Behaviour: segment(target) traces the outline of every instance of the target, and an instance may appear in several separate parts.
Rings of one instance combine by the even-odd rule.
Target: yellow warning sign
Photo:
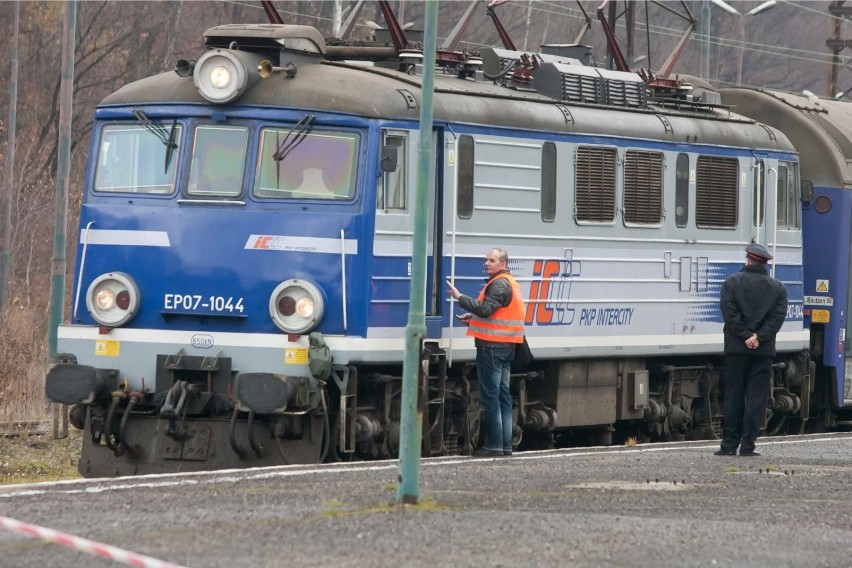
[[[821,293],[829,293],[829,279],[817,279],[816,284],[816,292]]]
[[[830,319],[830,310],[813,309],[811,313],[811,319],[812,323],[829,323]]]
[[[308,348],[285,348],[285,357],[284,364],[307,364],[309,359],[308,354]]]
[[[95,355],[99,356],[118,357],[120,352],[120,341],[116,340],[96,340]]]

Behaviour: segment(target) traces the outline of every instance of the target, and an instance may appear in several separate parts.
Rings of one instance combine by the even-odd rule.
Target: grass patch
[[[447,506],[439,504],[436,499],[429,497],[420,500],[419,504],[409,505],[403,505],[404,509],[409,509],[423,511],[440,511],[450,509]]]
[[[0,308],[0,422],[42,420],[49,417],[45,395],[46,359],[45,329],[41,322],[46,321],[43,310],[33,305],[18,303],[19,298],[10,298],[10,304],[5,308]]]
[[[52,434],[52,409],[45,398],[46,353],[44,306],[35,298],[47,298],[47,289],[43,295],[25,295],[35,291],[34,285],[16,286],[13,280],[8,306],[0,309],[0,484],[17,484],[78,478],[77,465],[82,445],[82,432],[70,429],[68,438],[54,440]],[[50,424],[48,431],[40,435],[30,434],[30,426],[17,427],[17,423],[32,423]]]
[[[637,446],[638,442],[636,437],[630,436],[625,441],[624,445],[628,447],[632,447]]]
[[[361,515],[366,515],[383,513],[387,513],[393,510],[392,506],[389,504],[379,504],[374,506],[348,509],[341,504],[341,507],[336,507],[330,508],[322,512],[320,516],[334,518]]]
[[[421,499],[418,504],[411,504],[399,505],[395,502],[385,503],[364,507],[354,507],[350,508],[341,502],[336,500],[328,501],[322,504],[327,509],[320,514],[320,517],[333,518],[377,514],[386,514],[401,510],[424,511],[439,511],[448,510],[449,507],[442,505],[434,498],[429,497]]]
[[[0,484],[19,484],[80,478],[77,468],[82,442],[82,432],[71,429],[67,438],[54,440],[50,433],[39,436],[20,436],[0,437]]]
[[[727,473],[737,473],[740,471],[739,467],[735,466],[727,466],[724,471]]]

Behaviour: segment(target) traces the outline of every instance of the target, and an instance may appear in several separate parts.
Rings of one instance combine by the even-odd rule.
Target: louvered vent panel
[[[624,219],[626,223],[645,224],[659,224],[662,220],[663,170],[663,159],[662,154],[637,151],[627,151],[625,156],[624,171]]]
[[[533,88],[538,92],[554,99],[579,103],[600,104],[603,100],[603,81],[597,69],[586,67],[582,65],[571,65],[556,63],[544,63],[533,72]]]
[[[600,79],[587,76],[562,73],[562,88],[563,94],[562,99],[568,101],[577,102],[600,103]]]
[[[644,84],[609,79],[605,81],[605,103],[613,106],[630,107],[636,108],[645,106],[646,96]]]
[[[738,163],[735,158],[700,156],[697,161],[696,182],[696,223],[699,228],[721,227],[726,228],[737,227],[737,193]]]
[[[578,147],[577,154],[575,177],[575,204],[577,221],[608,222],[614,221],[615,216],[616,156],[616,149],[596,147]]]

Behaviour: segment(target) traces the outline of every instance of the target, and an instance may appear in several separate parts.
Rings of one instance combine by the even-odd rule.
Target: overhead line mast
[[[827,47],[831,48],[832,54],[828,75],[827,90],[826,96],[839,98],[843,96],[848,97],[852,89],[852,85],[844,89],[838,79],[841,69],[850,69],[849,63],[843,64],[841,54],[844,49],[852,48],[852,39],[841,38],[841,33],[844,22],[849,20],[852,15],[852,6],[846,5],[844,0],[833,0],[828,8],[831,16],[830,25],[830,35],[826,42]]]

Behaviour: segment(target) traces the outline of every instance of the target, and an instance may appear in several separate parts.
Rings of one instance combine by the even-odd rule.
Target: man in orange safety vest
[[[458,318],[469,325],[467,335],[475,338],[477,371],[481,403],[485,410],[484,446],[473,453],[476,457],[510,456],[512,452],[512,401],[510,391],[510,371],[516,346],[524,342],[524,307],[520,287],[508,270],[508,255],[504,249],[494,248],[485,257],[485,271],[489,277],[477,299],[461,294],[452,283],[448,282],[450,296],[457,300],[462,308],[469,312]]]

